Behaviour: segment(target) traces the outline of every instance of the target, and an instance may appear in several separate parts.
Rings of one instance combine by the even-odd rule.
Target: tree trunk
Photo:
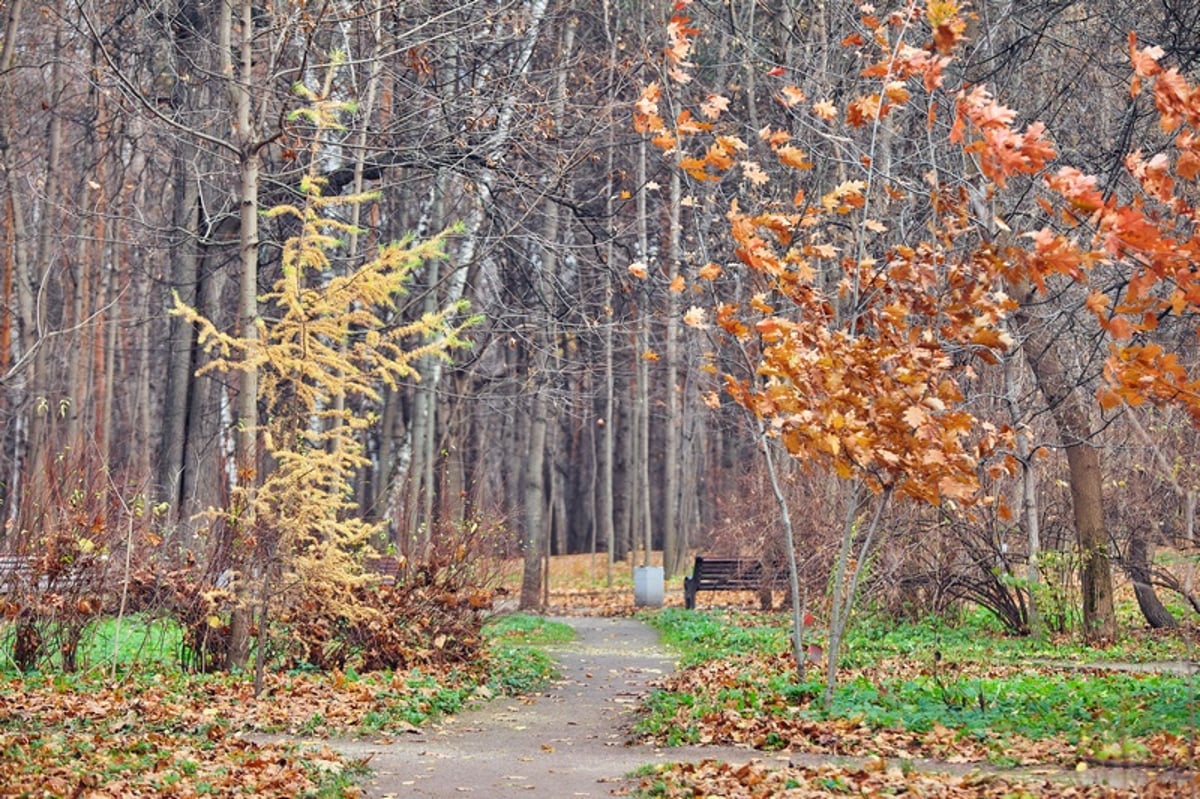
[[[1152,553],[1151,548],[1142,529],[1136,527],[1130,531],[1131,535],[1125,567],[1133,586],[1139,607],[1149,625],[1155,629],[1175,629],[1180,625],[1175,617],[1169,612],[1159,599],[1153,586],[1152,577]]]
[[[236,141],[240,155],[239,170],[239,244],[240,264],[238,316],[239,335],[248,342],[247,357],[254,358],[254,343],[257,339],[258,247],[259,144],[251,117],[250,88],[253,84],[254,5],[252,0],[239,0],[239,62],[236,81],[231,63],[225,74],[230,76],[228,87],[235,113]],[[237,482],[242,492],[243,512],[240,517],[238,535],[255,538],[253,509],[259,476],[257,439],[258,433],[258,369],[252,366],[242,369],[236,405],[236,452]],[[229,662],[230,668],[243,669],[248,661],[251,615],[251,600],[247,581],[251,575],[244,573],[235,583],[237,600],[231,623]],[[232,33],[232,0],[226,0],[223,11],[230,19],[223,18],[222,37]],[[258,577],[265,581],[264,563],[250,563],[262,573]]]
[[[682,422],[680,381],[681,369],[680,334],[680,292],[675,290],[676,280],[682,279],[681,268],[683,257],[681,220],[682,188],[679,169],[671,173],[669,209],[669,236],[667,266],[668,291],[665,352],[666,374],[664,390],[666,394],[666,417],[664,421],[662,523],[664,577],[670,578],[681,568],[687,547],[686,536],[680,535],[680,504],[681,476],[680,451]]]
[[[530,415],[530,431],[525,466],[525,532],[523,558],[524,564],[519,604],[520,609],[527,610],[539,607],[542,599],[542,560],[546,537],[544,513],[545,501],[545,450],[547,423],[546,393],[541,384],[549,378],[546,374],[539,374]]]
[[[618,381],[615,394],[618,399],[614,406],[614,418],[612,422],[616,427],[615,439],[621,442],[621,446],[614,446],[613,478],[614,494],[613,514],[614,534],[614,560],[625,560],[635,548],[634,529],[636,490],[636,407],[632,397],[633,389],[630,372],[626,371],[613,376]]]
[[[436,460],[436,394],[441,385],[442,365],[440,358],[429,356],[420,364],[421,380],[415,387],[412,416],[409,427],[410,458],[407,473],[408,480],[405,504],[405,519],[402,531],[401,551],[412,561],[418,561],[427,555],[432,533],[432,511],[436,490],[434,479]],[[441,270],[438,261],[429,261],[424,266],[426,273],[424,292],[423,312],[427,314],[435,313],[439,305]],[[441,225],[443,193],[440,186],[436,185],[430,204],[428,215],[432,222],[430,227],[437,229]]]
[[[397,535],[395,509],[389,506],[388,486],[396,466],[397,441],[402,437],[398,429],[402,424],[402,416],[400,412],[401,396],[399,391],[390,387],[385,387],[383,392],[381,417],[378,439],[377,472],[374,479],[370,484],[371,491],[368,500],[368,518],[376,521],[386,518],[389,522],[390,543],[394,544],[398,543],[393,536]]]
[[[160,495],[170,506],[168,522],[178,526],[180,547],[190,549],[195,546],[195,522],[189,517],[199,509],[218,502],[216,495],[195,493],[201,483],[215,483],[190,472],[199,467],[219,473],[219,466],[211,459],[204,468],[199,451],[214,434],[215,425],[206,426],[192,414],[213,403],[204,401],[214,393],[212,377],[194,377],[199,364],[195,327],[176,315],[167,321],[167,357],[161,431],[162,442],[157,463]],[[205,227],[215,222],[201,212],[206,205],[202,185],[203,176],[216,170],[214,154],[202,151],[188,136],[171,137],[172,228],[175,234],[170,238],[169,283],[181,300],[217,322],[216,305],[204,305],[200,285],[207,280],[202,270],[213,269],[214,252],[206,252],[201,242],[206,236]],[[165,20],[187,20],[186,25],[164,24],[162,28],[164,60],[158,80],[166,97],[185,115],[196,114],[199,109],[218,103],[218,87],[207,81],[178,80],[179,64],[196,64],[212,70],[218,69],[218,58],[205,43],[211,41],[213,18],[193,0],[178,0],[167,5]]]
[[[188,428],[188,411],[193,385],[195,331],[193,325],[178,316],[172,316],[169,321],[168,347],[162,431],[163,442],[157,467],[159,479],[163,481],[160,496],[170,504],[170,523],[181,524],[188,504],[185,500],[184,485]],[[182,232],[170,260],[170,280],[181,301],[192,307],[198,307],[199,255],[197,243],[200,225],[198,181],[190,169],[189,146],[181,141],[177,146],[173,165],[175,189],[173,217],[175,230]],[[184,534],[182,544],[186,549],[191,547],[191,535]]]
[[[654,522],[650,458],[651,421],[650,378],[649,359],[643,355],[650,351],[650,315],[645,307],[639,309],[639,321],[636,392],[635,403],[637,414],[635,475],[637,495],[635,529],[639,530],[643,554],[642,566],[652,565],[652,553],[654,545]]]
[[[1005,396],[1008,403],[1013,426],[1016,430],[1017,457],[1021,465],[1022,474],[1021,493],[1021,507],[1028,543],[1028,556],[1026,576],[1028,599],[1027,622],[1032,635],[1039,638],[1044,633],[1043,624],[1038,606],[1040,577],[1038,562],[1041,550],[1040,512],[1037,497],[1037,477],[1033,461],[1034,449],[1031,444],[1026,415],[1020,407],[1016,357],[1007,357],[1004,363]]]
[[[5,372],[4,400],[16,408],[30,396],[26,380],[20,391],[11,391],[6,383],[27,371],[36,354],[35,324],[31,289],[27,281],[30,269],[27,236],[16,174],[5,150],[5,168],[7,189],[6,220],[10,234],[5,253],[7,271],[6,280],[11,282],[12,288],[6,287],[6,293],[13,295],[17,310],[14,361]],[[28,414],[17,412],[16,422],[5,441],[5,455],[12,466],[4,482],[6,509],[4,522],[7,529],[19,529],[19,515],[23,507],[21,498],[26,489],[25,480],[28,451]]]
[[[97,373],[95,383],[95,419],[102,450],[110,464],[120,462],[122,444],[132,449],[124,454],[131,474],[153,498],[160,488],[155,482],[154,461],[161,442],[158,428],[162,415],[153,386],[156,365],[153,359],[166,326],[156,306],[154,294],[155,281],[150,270],[146,268],[141,253],[122,232],[123,225],[116,220],[97,219],[96,235],[103,243],[102,253],[107,260],[124,265],[130,274],[129,285],[133,310],[128,319],[140,314],[160,317],[133,330],[133,340],[126,362],[120,365],[116,357],[117,327],[116,314],[110,315],[106,307],[99,312],[95,320],[97,332]],[[139,208],[155,207],[163,199],[153,193],[162,190],[143,181],[125,189],[123,205]],[[112,270],[105,270],[102,280],[101,302],[105,303],[111,297],[114,307],[119,298]],[[149,152],[138,152],[130,160],[129,169],[135,174],[144,174],[149,165]],[[129,132],[140,139],[147,135],[143,119],[129,121]],[[117,369],[122,367],[122,375],[132,376],[128,385],[116,392]],[[133,403],[127,415],[118,411],[121,396],[127,394]],[[105,104],[104,117],[111,116]]]
[[[222,382],[210,374],[192,380],[187,394],[186,431],[184,436],[180,519],[186,531],[184,540],[191,540],[193,526],[202,523],[194,516],[207,509],[220,506],[227,494],[225,487],[228,482],[227,454],[222,434],[229,399]],[[207,248],[203,263],[198,265],[197,308],[212,314],[209,318],[226,330],[231,315],[223,300],[228,280],[227,270],[214,262],[218,249]],[[188,352],[177,356],[188,361],[191,374],[204,363],[204,354],[195,346]],[[214,564],[219,571],[229,564]]]
[[[615,457],[615,435],[617,424],[615,417],[615,393],[613,321],[611,315],[604,327],[604,413],[602,419],[602,451],[600,461],[600,505],[598,513],[601,536],[605,543],[607,555],[606,564],[606,584],[612,586],[612,568],[618,553],[616,535],[614,495],[614,483],[616,470]],[[611,277],[606,279],[606,301],[611,302]]]
[[[1081,582],[1084,634],[1088,641],[1112,640],[1117,635],[1108,536],[1104,520],[1103,494],[1099,450],[1093,445],[1089,414],[1083,398],[1059,356],[1062,341],[1054,339],[1045,327],[1032,318],[1029,308],[1032,301],[1032,288],[1026,287],[1013,293],[1021,302],[1013,316],[1024,336],[1023,351],[1062,437],[1067,458],[1073,512],[1081,563]]]
[[[92,336],[95,331],[93,325],[85,322],[91,309],[88,304],[95,290],[90,284],[91,270],[85,267],[91,260],[87,245],[92,236],[86,228],[87,218],[81,215],[77,222],[77,251],[70,265],[71,281],[73,285],[70,318],[63,320],[72,332],[68,339],[75,356],[66,360],[66,395],[70,403],[64,440],[71,449],[80,453],[85,437],[82,431],[89,426],[87,416],[91,404],[89,400],[92,366],[89,362],[93,347]],[[80,196],[75,203],[80,207],[87,207],[86,183],[79,187]],[[79,142],[84,147],[95,147],[92,141]],[[101,450],[100,459],[106,461],[108,452]],[[103,188],[103,173],[96,182]],[[102,248],[103,237],[96,240]],[[104,202],[101,195],[97,204]],[[89,155],[88,159],[93,160],[95,156]]]
[[[398,533],[400,551],[411,561],[416,562],[425,556],[430,537],[429,525],[433,522],[425,508],[432,508],[435,431],[435,403],[441,377],[440,361],[430,356],[419,364],[421,379],[414,389],[408,430],[406,482],[401,484],[404,488],[403,516]],[[427,207],[418,226],[418,235],[426,235],[430,229],[437,229],[441,223],[443,188],[440,174],[434,181]],[[430,261],[424,264],[425,276],[423,313],[432,313],[437,310],[441,275],[440,262]]]
[[[856,536],[860,533],[858,515],[866,506],[860,500],[864,493],[861,485],[855,483],[845,499],[847,507],[843,525],[841,544],[833,578],[826,660],[826,681],[823,698],[825,710],[831,709],[836,682],[841,647],[858,591],[863,571],[871,556],[883,513],[891,498],[890,491],[886,491],[874,500],[877,504],[868,527],[862,531],[858,554],[850,567]]]
[[[63,26],[55,26],[48,101],[51,107],[46,134],[47,155],[44,175],[42,209],[35,217],[37,221],[35,257],[32,262],[25,260],[27,270],[20,280],[24,295],[21,305],[25,310],[22,327],[24,352],[34,354],[26,383],[32,390],[29,396],[35,396],[55,407],[63,397],[54,395],[60,390],[53,380],[48,341],[41,337],[57,326],[50,312],[62,313],[63,309],[45,295],[48,288],[55,287],[56,281],[51,277],[52,265],[56,260],[51,250],[54,236],[63,220],[57,209],[66,203],[61,195],[63,142],[63,114],[59,110],[64,81],[62,70],[66,59]],[[52,424],[57,414],[48,412],[35,412],[30,415],[25,455],[28,459],[24,497],[39,503],[47,494],[47,465],[59,448],[52,436]],[[65,19],[65,3],[59,2],[55,15]],[[19,198],[28,194],[15,187]]]
[[[5,465],[16,466],[16,438],[9,429],[0,436],[0,509],[0,528],[6,529],[13,520],[11,513],[17,476],[15,472],[7,472]],[[4,225],[1,231],[5,243],[0,260],[3,264],[0,276],[0,304],[5,308],[14,308],[14,278],[17,272],[12,244],[14,236],[13,202],[10,196],[3,204]],[[10,377],[13,364],[13,313],[0,314],[0,387],[4,387]],[[0,418],[7,419],[11,411],[10,404],[12,397],[8,390],[0,390]],[[4,132],[0,126],[0,137]]]
[[[1157,595],[1152,579],[1153,570],[1151,561],[1152,547],[1145,537],[1141,528],[1135,524],[1130,531],[1130,543],[1125,568],[1133,583],[1138,604],[1148,624],[1154,629],[1165,628],[1172,629],[1178,626],[1178,622],[1162,604]],[[1142,425],[1134,408],[1125,406],[1126,417],[1135,433],[1144,443],[1156,466],[1155,477],[1168,485],[1180,500],[1186,538],[1191,542],[1195,502],[1195,493],[1181,485],[1170,463]]]
[[[548,581],[543,585],[543,574],[535,562],[551,550],[549,535],[554,527],[555,459],[551,452],[547,469],[547,440],[557,439],[557,426],[549,435],[551,394],[556,387],[556,358],[554,354],[558,346],[557,294],[560,227],[560,210],[556,202],[546,204],[538,271],[535,278],[537,314],[544,315],[535,332],[531,333],[534,351],[531,358],[529,379],[533,392],[531,422],[526,461],[525,506],[526,521],[524,567],[520,604],[522,608],[533,608],[542,601],[543,589],[548,590]],[[560,130],[567,89],[566,72],[575,37],[576,21],[572,19],[563,31],[558,54],[558,71],[551,99],[551,117],[556,130]]]
[[[103,383],[104,394],[97,403],[96,415],[102,430],[101,439],[101,452],[112,452],[113,417],[116,393],[113,389],[116,384],[116,340],[118,340],[118,325],[107,319],[107,314],[102,318],[108,323],[97,329],[96,354],[97,369],[101,373],[96,377],[97,389]],[[115,286],[112,272],[106,270],[102,284],[101,295],[108,304],[115,306],[120,297],[120,290]],[[138,473],[138,479],[150,480],[150,471],[148,466],[145,473]]]
[[[766,434],[764,421],[758,419],[759,440],[763,450],[765,463],[772,492],[779,510],[780,523],[783,529],[785,553],[788,570],[788,589],[792,622],[792,649],[798,679],[804,681],[806,672],[807,650],[804,644],[805,632],[805,610],[800,587],[798,563],[796,556],[796,543],[789,505],[783,491],[772,449],[773,443]],[[767,596],[770,597],[770,589],[766,588]]]
[[[1107,529],[1104,522],[1101,467],[1098,448],[1089,444],[1076,443],[1066,446],[1074,518],[1079,540],[1081,564],[1081,583],[1085,636],[1092,641],[1112,640],[1116,635],[1115,614]]]
[[[599,322],[602,328],[603,364],[603,411],[600,422],[603,426],[601,437],[601,454],[598,465],[600,471],[599,533],[606,545],[606,585],[611,586],[613,582],[613,567],[618,554],[615,496],[617,411],[616,406],[615,346],[615,289],[613,273],[616,265],[615,237],[609,236],[604,246],[603,301]],[[605,218],[614,218],[618,191],[616,183],[616,119],[611,104],[608,110],[608,125],[605,200]],[[616,71],[618,62],[619,36],[611,26],[615,20],[609,17],[610,6],[605,2],[605,28],[609,43],[609,85],[616,85]]]
[[[551,534],[550,554],[566,555],[572,552],[571,525],[566,513],[567,503],[567,482],[564,478],[566,473],[566,466],[562,458],[570,454],[570,444],[560,418],[555,418],[548,433],[547,458],[549,493],[547,504],[550,520],[548,527]]]
[[[649,372],[651,329],[649,306],[649,288],[643,280],[639,290],[636,310],[634,359],[635,369],[633,408],[633,487],[634,494],[632,524],[633,550],[643,547],[642,565],[650,566],[653,546],[653,520],[649,461],[650,445],[650,376]],[[649,241],[649,216],[647,192],[647,144],[643,139],[640,143],[637,161],[637,218],[638,254],[644,261],[644,268],[653,273]]]
[[[1195,514],[1197,502],[1197,492],[1194,490],[1188,490],[1185,495],[1184,500],[1183,516],[1184,522],[1184,535],[1186,542],[1190,545],[1195,543]]]

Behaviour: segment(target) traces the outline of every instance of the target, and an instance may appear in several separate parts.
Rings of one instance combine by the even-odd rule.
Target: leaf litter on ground
[[[832,764],[816,766],[774,765],[756,759],[744,764],[732,764],[714,760],[663,765],[640,777],[634,792],[638,795],[672,799],[699,797],[737,797],[741,799],[819,799],[852,796],[906,796],[942,799],[1033,799],[1037,797],[1060,797],[1064,799],[1170,799],[1200,788],[1200,781],[1156,776],[1144,784],[1127,787],[1104,785],[1073,784],[1062,780],[1039,779],[1028,775],[1007,776],[981,773],[950,773],[919,770],[874,757],[858,768]]]
[[[67,678],[0,678],[0,795],[187,796],[210,793],[275,797],[313,795],[335,775],[362,773],[364,764],[345,761],[334,753],[248,740],[253,732],[277,732],[317,737],[349,730],[385,737],[408,730],[472,697],[486,699],[492,692],[461,676],[332,674],[269,675],[264,693],[256,700],[246,679],[157,675],[110,685]],[[866,790],[868,794],[973,797],[1178,795],[1180,782],[1148,783],[1138,795],[1090,786],[1040,787],[1026,779],[920,773],[893,765],[928,758],[994,772],[1008,765],[1088,765],[1079,743],[1053,737],[1028,738],[1009,732],[997,741],[935,722],[920,730],[883,726],[854,711],[826,717],[796,712],[812,699],[801,686],[779,691],[793,665],[779,650],[695,664],[660,681],[661,693],[700,694],[698,687],[726,690],[729,706],[716,704],[698,715],[681,706],[672,724],[696,742],[748,744],[767,751],[869,757],[885,768],[772,766],[758,761],[748,767],[716,763],[667,767],[643,778],[661,796],[839,796]],[[840,684],[886,687],[887,680],[928,678],[929,665],[916,656],[883,648],[860,651]],[[550,614],[626,615],[635,612],[630,587],[597,588],[595,580],[553,590]],[[1190,736],[1162,731],[1141,738],[1132,754],[1105,741],[1110,762],[1128,754],[1162,768],[1189,763]],[[719,606],[740,608],[726,618],[736,630],[721,645],[737,650],[756,643],[769,614],[747,613],[758,605],[754,593],[720,595]],[[1055,668],[1001,657],[957,665],[977,678],[1056,674]],[[746,672],[759,675],[753,713],[738,704]],[[357,796],[360,790],[347,779],[329,796]],[[672,744],[664,733],[642,730],[643,739]],[[670,592],[667,613],[677,612],[681,598]],[[769,631],[761,639],[787,640]]]
[[[255,698],[253,686],[244,678],[157,674],[116,683],[83,677],[11,676],[0,680],[0,796],[193,796],[202,794],[289,797],[317,795],[355,797],[361,793],[353,778],[364,766],[326,749],[250,740],[257,733],[281,733],[315,738],[355,730],[384,736],[414,729],[414,725],[458,709],[474,697],[487,698],[490,690],[462,674],[399,673],[353,676],[337,672],[325,674],[267,674],[264,692]]]

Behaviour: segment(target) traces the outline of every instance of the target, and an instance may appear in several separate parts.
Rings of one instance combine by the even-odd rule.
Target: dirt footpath
[[[762,755],[751,750],[720,747],[658,749],[648,745],[626,745],[629,716],[652,680],[674,669],[674,658],[658,644],[658,633],[641,622],[622,618],[563,618],[576,632],[576,640],[550,651],[560,660],[563,678],[536,697],[521,700],[502,698],[480,709],[464,713],[430,729],[399,736],[390,742],[330,742],[334,749],[353,757],[368,757],[375,774],[367,786],[367,797],[510,797],[603,797],[631,783],[626,775],[641,766],[657,762],[677,762],[712,757],[729,762],[743,762]]]
[[[534,698],[503,698],[432,727],[400,735],[388,741],[323,741],[349,757],[368,758],[374,774],[366,787],[366,797],[527,797],[605,797],[636,784],[630,773],[646,765],[711,759],[737,765],[753,760],[812,767],[833,764],[858,768],[864,759],[815,754],[758,752],[748,748],[708,746],[661,749],[646,744],[627,745],[630,717],[654,679],[675,669],[674,657],[659,645],[657,632],[641,622],[626,618],[575,617],[558,619],[576,629],[576,640],[550,650],[561,663],[562,679]],[[963,775],[990,772],[1029,779],[1032,795],[1058,795],[1072,784],[1089,783],[1123,787],[1143,786],[1150,773],[1139,769],[1089,767],[1084,773],[1053,766],[995,770],[984,765],[918,761],[910,763],[918,771]]]

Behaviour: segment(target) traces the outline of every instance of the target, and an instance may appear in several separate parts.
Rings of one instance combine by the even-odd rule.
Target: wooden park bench
[[[68,568],[58,572],[53,579],[40,571],[41,565],[38,557],[5,554],[0,556],[0,595],[11,594],[27,591],[45,592],[50,591],[58,593],[79,588],[83,583],[84,578],[79,572]]]
[[[757,591],[765,609],[771,608],[770,592],[778,576],[777,570],[767,567],[758,559],[724,558],[696,556],[691,576],[684,577],[685,608],[695,609],[697,594],[701,591]]]
[[[399,558],[388,555],[370,557],[365,560],[364,568],[367,573],[377,576],[381,585],[394,585],[399,579],[401,568]]]
[[[34,559],[29,557],[12,555],[0,555],[0,595],[14,593],[20,590],[22,586],[27,585],[31,580],[34,564]]]

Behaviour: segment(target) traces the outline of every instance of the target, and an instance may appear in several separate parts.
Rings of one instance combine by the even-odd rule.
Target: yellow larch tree
[[[354,228],[332,215],[331,208],[372,201],[372,194],[325,197],[318,167],[323,132],[339,128],[338,115],[353,109],[345,102],[330,99],[333,69],[320,95],[299,86],[296,90],[308,103],[293,116],[314,129],[309,171],[300,184],[301,203],[271,208],[266,217],[291,217],[300,229],[282,248],[281,277],[259,303],[268,316],[257,319],[257,336],[224,332],[177,298],[174,312],[197,326],[199,342],[218,356],[205,369],[257,372],[262,423],[258,431],[263,454],[254,491],[237,491],[222,521],[235,531],[235,566],[240,567],[237,612],[254,608],[262,632],[271,618],[295,619],[305,616],[334,623],[359,623],[375,611],[355,599],[355,589],[368,581],[361,564],[380,525],[359,517],[353,498],[353,475],[369,463],[363,452],[362,431],[376,420],[356,409],[381,401],[381,391],[421,377],[412,364],[429,356],[448,358],[450,350],[467,345],[461,331],[474,320],[465,315],[465,302],[404,322],[395,322],[396,303],[415,269],[431,259],[444,258],[445,233],[426,241],[405,240],[381,246],[369,261],[339,274],[330,258]]]

